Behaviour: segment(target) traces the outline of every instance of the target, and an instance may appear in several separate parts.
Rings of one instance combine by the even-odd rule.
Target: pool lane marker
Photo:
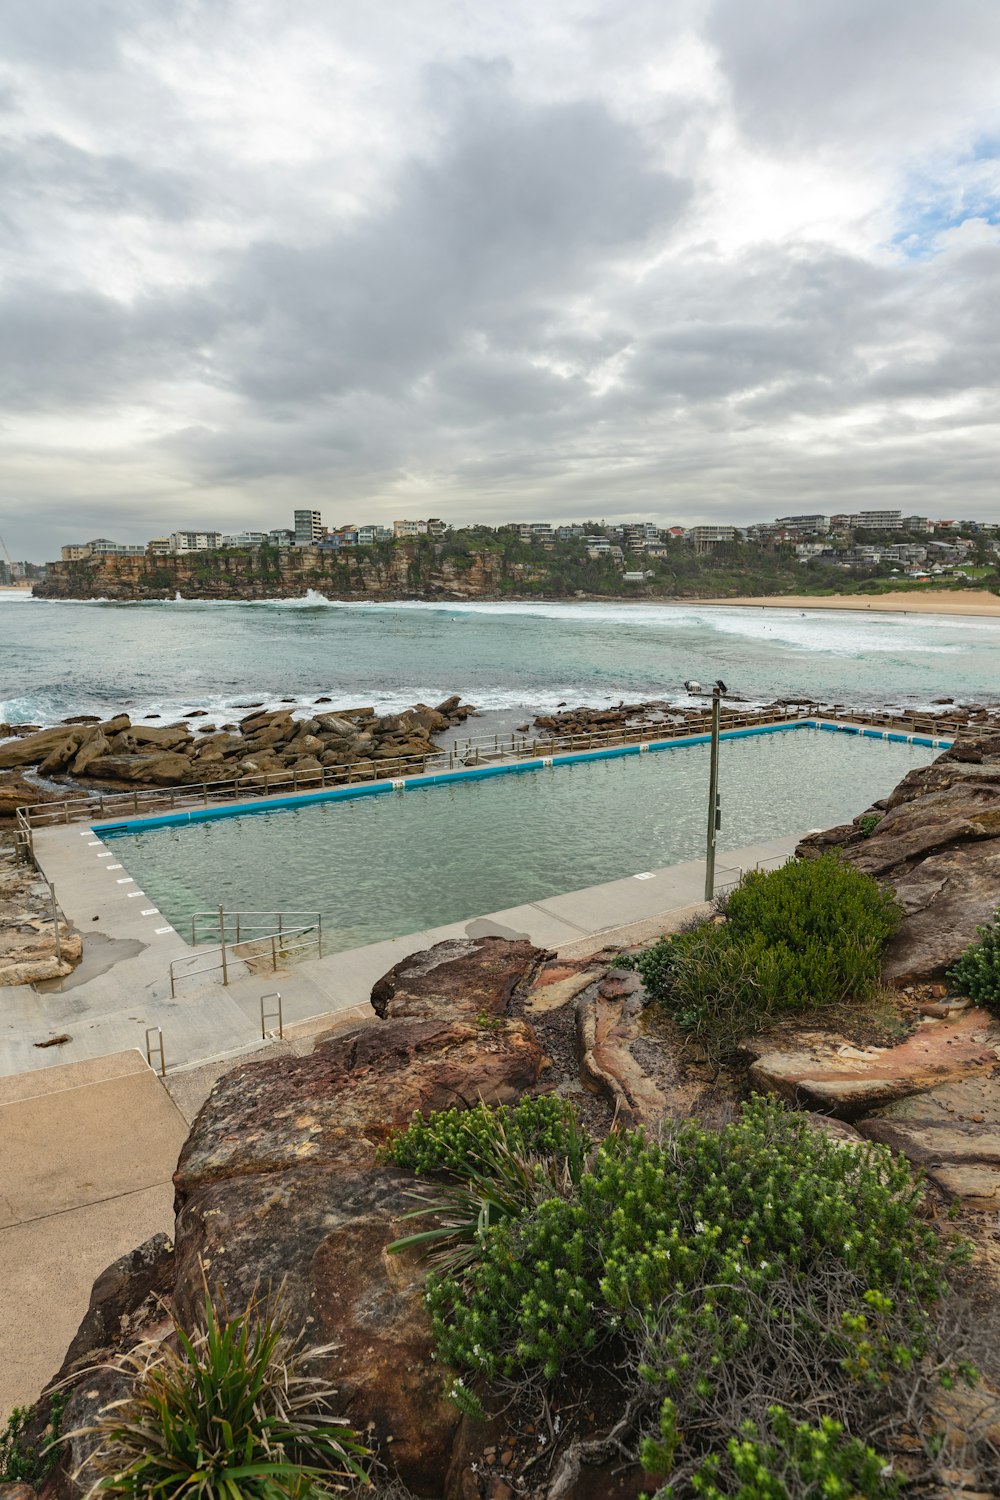
[[[155,935],[164,935],[172,932],[174,930],[169,926],[154,929]]]
[[[130,883],[134,883],[134,877],[124,877],[122,878],[117,878],[116,883],[121,884]]]
[[[141,890],[137,890],[129,893],[125,893],[129,899],[137,897],[141,897],[145,895],[145,892]]]
[[[140,914],[143,916],[159,915],[159,910],[155,908],[150,908],[148,909],[143,909]]]
[[[109,871],[123,868],[122,863],[115,863],[109,865],[105,867]]]

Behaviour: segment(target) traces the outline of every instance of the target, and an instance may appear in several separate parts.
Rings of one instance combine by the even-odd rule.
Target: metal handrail
[[[56,802],[27,805],[17,810],[19,847],[24,846],[33,858],[31,829],[89,818],[100,821],[120,813],[184,808],[249,796],[324,789],[328,786],[397,779],[405,775],[487,763],[652,741],[665,733],[681,738],[710,730],[711,713],[697,714],[685,710],[683,719],[564,735],[524,736],[481,736],[453,741],[452,748],[430,747],[426,753],[387,757],[358,771],[356,765],[344,763],[311,771],[259,772],[208,783],[195,783],[118,792],[86,793]],[[820,717],[897,730],[907,729],[952,738],[968,726],[955,721],[928,715],[891,714],[809,703],[787,712],[759,713],[737,710],[723,711],[721,729],[797,722],[804,718]]]
[[[233,958],[241,962],[270,958],[272,972],[278,972],[278,959],[285,960],[313,949],[322,957],[322,922],[319,916],[315,922],[284,928],[282,932],[273,932],[243,939],[239,945],[223,942],[219,948],[197,955],[214,961],[195,965],[190,958],[184,957],[170,961],[169,976],[171,998],[176,998],[176,987],[179,982],[221,971],[223,986],[229,985],[229,967]],[[252,948],[256,951],[239,953],[236,947]]]
[[[198,928],[211,921],[221,940],[226,939],[226,925],[235,922],[235,938],[230,940],[238,943],[256,937],[268,937],[275,929],[279,938],[283,933],[287,922],[300,925],[307,923],[321,923],[321,913],[301,910],[275,911],[226,910],[219,908],[215,910],[192,912],[191,917],[191,945],[198,945]],[[261,921],[247,920],[255,918],[266,919]]]

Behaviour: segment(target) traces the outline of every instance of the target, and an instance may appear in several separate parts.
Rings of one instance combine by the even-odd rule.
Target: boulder
[[[142,1339],[150,1324],[160,1325],[163,1318],[162,1299],[168,1296],[173,1286],[174,1270],[173,1244],[165,1234],[158,1233],[108,1266],[94,1282],[87,1311],[51,1385]]]
[[[373,1169],[349,1172],[304,1160],[279,1172],[246,1173],[201,1187],[184,1201],[177,1218],[177,1279],[174,1305],[183,1324],[197,1323],[201,1311],[203,1266],[212,1291],[220,1290],[231,1313],[245,1306],[259,1289],[280,1287],[289,1328],[305,1328],[308,1343],[337,1345],[336,1351],[311,1367],[337,1387],[337,1411],[389,1453],[404,1482],[420,1495],[438,1496],[460,1415],[444,1395],[448,1376],[432,1359],[431,1330],[424,1303],[425,1266],[413,1257],[388,1255],[387,1245],[413,1229],[403,1218],[413,1207],[418,1180],[409,1173]]]
[[[416,705],[411,712],[414,721],[430,733],[436,733],[447,729],[450,725],[450,719],[438,710],[421,703]]]
[[[189,777],[191,772],[191,762],[186,756],[173,752],[159,752],[147,755],[129,754],[103,756],[90,763],[89,776],[133,783],[152,783],[160,785],[176,784]]]
[[[292,722],[292,715],[289,710],[283,709],[274,711],[255,711],[245,716],[240,722],[240,728],[245,735],[254,735],[262,730],[282,726],[289,726]]]
[[[0,819],[14,816],[17,808],[51,801],[59,800],[59,794],[44,790],[27,780],[19,773],[15,772],[10,775],[0,778]]]
[[[84,736],[76,755],[70,766],[70,770],[73,775],[81,775],[85,773],[94,760],[109,752],[109,741],[101,729],[97,727],[89,734]]]
[[[164,750],[169,750],[181,745],[190,743],[191,737],[190,730],[183,726],[158,727],[140,726],[132,726],[128,732],[131,739],[136,746],[151,745]]]
[[[99,728],[109,739],[114,735],[130,729],[131,725],[129,714],[122,713],[100,723]]]
[[[408,1123],[413,1113],[478,1102],[512,1102],[536,1082],[542,1053],[530,1026],[503,1018],[488,1032],[466,1020],[418,1019],[368,1025],[318,1043],[310,1056],[274,1058],[237,1068],[219,1080],[195,1121],[175,1174],[177,1208],[175,1307],[183,1324],[199,1318],[203,1268],[211,1287],[220,1289],[231,1312],[246,1305],[258,1289],[281,1286],[290,1329],[305,1329],[309,1342],[336,1344],[321,1370],[338,1387],[340,1412],[390,1451],[402,1478],[419,1495],[438,1496],[460,1416],[445,1398],[446,1377],[431,1359],[431,1330],[424,1303],[424,1264],[408,1256],[389,1256],[387,1246],[412,1228],[403,1218],[414,1206],[414,1175],[378,1166],[375,1153],[391,1131]]]
[[[743,1043],[743,1050],[755,1058],[750,1069],[750,1081],[759,1089],[777,1093],[800,1108],[814,1109],[850,1120],[874,1109],[948,1082],[991,1072],[1000,1058],[1000,1023],[979,1008],[970,1008],[954,1020],[924,1020],[905,1041],[891,1048],[856,1047],[840,1036],[822,1032],[793,1033],[788,1040],[762,1036]]]
[[[64,747],[72,741],[77,743],[77,732],[61,726],[30,735],[25,738],[0,745],[0,770],[40,764],[58,747]]]
[[[317,718],[318,733],[338,738],[351,740],[355,738],[358,732],[354,724],[342,716],[322,715]]]
[[[378,981],[371,991],[371,1004],[379,1016],[385,1019],[439,1017],[447,1019],[508,1016],[515,999],[526,995],[549,954],[526,941],[512,941],[498,937],[487,937],[444,940],[427,950],[403,958]]]
[[[542,1062],[541,1049],[531,1027],[520,1021],[505,1020],[488,1033],[468,1020],[422,1019],[366,1026],[319,1043],[308,1057],[274,1059],[233,1069],[217,1084],[182,1150],[174,1180],[180,1202],[205,1182],[252,1172],[281,1172],[308,1161],[312,1166],[371,1167],[377,1150],[393,1131],[408,1124],[413,1115],[479,1101],[511,1103],[536,1082]]]

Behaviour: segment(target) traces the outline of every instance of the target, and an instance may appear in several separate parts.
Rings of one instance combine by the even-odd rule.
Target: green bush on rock
[[[743,1423],[738,1436],[730,1437],[723,1452],[705,1457],[691,1475],[690,1486],[700,1500],[890,1500],[899,1493],[900,1480],[871,1447],[845,1434],[841,1424],[826,1417],[817,1426],[794,1422],[784,1408],[772,1407],[768,1413],[768,1433],[764,1438],[754,1422]],[[650,1473],[669,1469],[677,1450],[676,1411],[668,1398],[660,1415],[661,1440],[648,1439],[643,1448],[643,1464]],[[671,1486],[658,1490],[654,1500],[673,1500],[675,1489]]]
[[[894,896],[832,854],[808,861],[793,861],[772,872],[752,871],[718,904],[723,923],[708,922],[663,939],[642,953],[618,961],[639,971],[650,996],[664,1005],[683,1028],[697,1034],[710,1049],[725,1052],[777,1014],[871,999],[878,988],[882,951],[902,919]]]
[[[995,1008],[1000,1007],[1000,912],[988,925],[978,929],[979,939],[965,950],[947,976],[960,992],[976,1002]]]
[[[458,1372],[453,1397],[463,1411],[478,1408],[477,1385],[512,1383],[520,1391],[605,1371],[635,1413],[635,1442],[659,1412],[660,1436],[645,1444],[644,1458],[663,1486],[656,1500],[821,1500],[894,1494],[875,1455],[851,1436],[885,1424],[887,1412],[916,1403],[925,1365],[973,1383],[976,1372],[945,1348],[935,1320],[951,1264],[965,1257],[965,1246],[950,1246],[919,1217],[921,1191],[904,1161],[878,1145],[844,1146],[774,1100],[754,1097],[732,1123],[713,1131],[694,1119],[669,1127],[654,1141],[638,1130],[613,1134],[589,1153],[579,1173],[566,1173],[568,1105],[551,1097],[520,1105],[520,1141],[538,1145],[542,1120],[553,1155],[534,1156],[530,1190],[503,1217],[479,1224],[469,1254],[427,1274],[426,1293],[438,1358]],[[509,1171],[503,1157],[515,1132],[512,1111],[477,1108],[464,1131],[454,1110],[416,1122],[390,1145],[393,1157],[448,1174],[421,1211],[447,1217],[456,1182],[483,1196],[495,1156],[500,1191]]]

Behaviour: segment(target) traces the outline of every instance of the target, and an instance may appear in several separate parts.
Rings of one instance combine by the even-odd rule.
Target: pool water
[[[190,930],[190,913],[210,909],[319,911],[323,914],[324,949],[343,950],[703,856],[706,834],[709,746],[702,744],[635,756],[558,766],[478,781],[454,782],[376,796],[107,835],[124,866],[182,936]],[[908,770],[931,761],[939,751],[917,746],[801,729],[721,743],[720,782],[723,817],[717,848],[724,851],[848,820],[891,790]]]

